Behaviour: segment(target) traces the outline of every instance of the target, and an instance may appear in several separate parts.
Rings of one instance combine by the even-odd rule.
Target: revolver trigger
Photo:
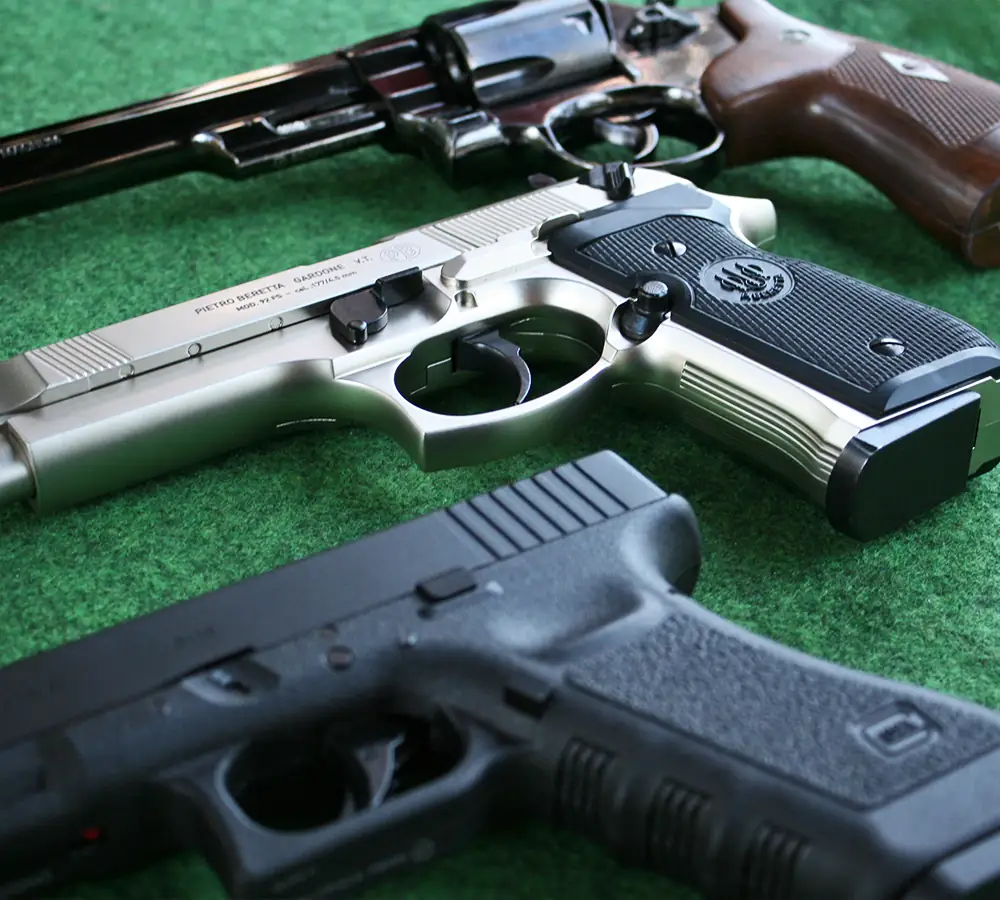
[[[518,393],[514,405],[522,403],[530,391],[532,378],[530,370],[521,356],[521,351],[519,346],[501,337],[495,328],[494,330],[466,336],[456,340],[453,352],[453,363],[455,371],[478,371],[504,378],[516,377],[518,384]]]
[[[646,159],[656,151],[660,137],[659,130],[655,124],[643,123],[640,119],[645,116],[641,114],[630,119],[624,116],[613,117],[619,121],[609,118],[596,117],[592,123],[592,128],[597,138],[612,145],[623,147],[631,151],[636,162]]]

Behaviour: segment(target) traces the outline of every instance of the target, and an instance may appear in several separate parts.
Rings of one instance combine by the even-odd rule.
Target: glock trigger
[[[453,366],[456,371],[477,371],[507,379],[516,379],[518,386],[518,393],[513,405],[517,405],[524,401],[530,391],[532,378],[530,370],[521,356],[521,351],[519,346],[501,337],[495,328],[494,330],[465,336],[456,340],[453,351]]]

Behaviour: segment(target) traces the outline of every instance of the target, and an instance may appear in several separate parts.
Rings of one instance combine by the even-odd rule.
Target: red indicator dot
[[[82,839],[87,842],[95,842],[101,839],[102,835],[102,831],[99,827],[93,826],[95,827],[89,827],[84,829],[81,834]]]

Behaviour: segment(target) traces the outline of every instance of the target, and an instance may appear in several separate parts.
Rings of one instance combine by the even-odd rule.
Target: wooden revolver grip
[[[840,162],[865,178],[942,243],[959,252],[975,266],[1000,267],[1000,85],[955,68],[858,37],[827,30],[787,15],[763,0],[724,0],[719,11],[723,23],[740,39],[738,44],[711,63],[703,78],[703,96],[710,111],[727,135],[727,164],[736,166],[784,156],[817,156]]]

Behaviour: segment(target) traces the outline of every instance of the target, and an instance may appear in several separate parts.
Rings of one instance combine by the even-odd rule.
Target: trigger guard
[[[663,84],[641,84],[578,95],[557,104],[548,111],[541,130],[542,146],[567,168],[578,173],[589,171],[596,163],[576,155],[561,142],[560,130],[575,123],[589,122],[590,131],[599,134],[601,129],[608,135],[606,139],[621,146],[630,146],[626,142],[635,138],[623,137],[620,129],[654,128],[657,133],[657,141],[651,144],[651,134],[646,131],[644,143],[634,161],[636,167],[661,169],[699,184],[709,181],[722,170],[725,133],[712,118],[697,92]],[[695,146],[691,152],[665,161],[649,160],[662,135],[683,139]],[[628,125],[614,119],[631,120]]]

